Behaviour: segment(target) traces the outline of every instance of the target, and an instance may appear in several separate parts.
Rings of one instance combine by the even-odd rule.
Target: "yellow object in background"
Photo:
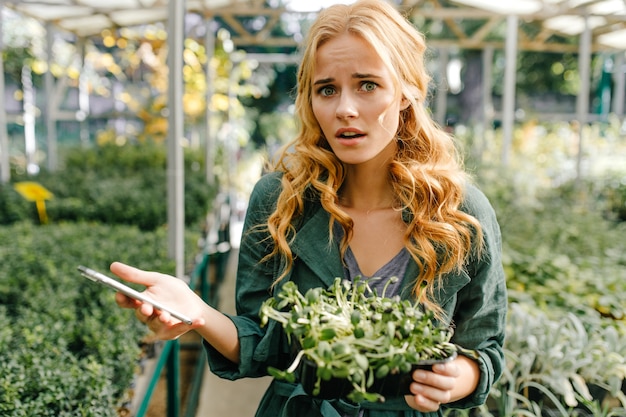
[[[45,207],[45,201],[54,198],[53,194],[39,183],[30,181],[25,181],[21,182],[14,183],[14,189],[24,198],[29,201],[35,201],[40,221],[43,224],[47,223],[48,219]]]

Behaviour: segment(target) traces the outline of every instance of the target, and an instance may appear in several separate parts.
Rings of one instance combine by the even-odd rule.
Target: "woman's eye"
[[[377,84],[373,82],[369,81],[365,81],[361,86],[361,88],[362,90],[367,92],[375,90],[377,88]]]
[[[333,87],[329,86],[323,86],[325,87],[321,87],[318,91],[320,95],[325,96],[330,96],[334,94],[335,90]]]

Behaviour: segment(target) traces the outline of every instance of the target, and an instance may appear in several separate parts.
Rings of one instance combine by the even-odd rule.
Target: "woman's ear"
[[[401,99],[400,108],[401,111],[407,109],[410,105],[411,104],[409,100],[407,98],[403,96]]]

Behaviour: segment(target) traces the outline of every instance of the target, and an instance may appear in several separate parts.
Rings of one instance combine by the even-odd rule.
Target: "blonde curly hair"
[[[397,153],[389,165],[388,176],[407,227],[404,237],[405,246],[420,268],[420,275],[414,279],[413,294],[435,313],[442,310],[432,301],[435,282],[446,273],[463,268],[472,250],[472,240],[482,241],[482,232],[477,220],[459,209],[467,176],[463,168],[452,138],[434,123],[425,106],[430,78],[423,63],[426,47],[424,36],[391,5],[381,0],[361,0],[351,5],[335,5],[321,11],[308,32],[299,69],[296,103],[296,113],[300,126],[298,136],[283,148],[273,169],[282,172],[282,188],[275,211],[269,217],[267,226],[274,243],[270,257],[281,256],[284,261],[285,269],[275,283],[283,279],[293,265],[293,256],[289,245],[296,233],[293,223],[303,212],[307,190],[314,189],[319,196],[322,206],[330,215],[329,229],[332,233],[333,222],[337,221],[345,231],[340,245],[342,255],[348,247],[352,234],[353,220],[339,207],[339,192],[344,180],[345,172],[343,164],[332,151],[320,128],[312,109],[313,79],[316,52],[324,43],[344,33],[360,36],[374,49],[391,72],[398,95],[407,99],[411,104],[400,113]]]

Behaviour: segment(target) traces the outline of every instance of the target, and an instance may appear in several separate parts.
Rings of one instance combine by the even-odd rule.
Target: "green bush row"
[[[104,270],[112,259],[122,259],[142,267],[164,271],[173,270],[163,251],[165,212],[165,153],[157,146],[108,146],[85,150],[79,148],[67,154],[65,170],[54,174],[43,173],[36,178],[56,195],[47,205],[52,225],[37,228],[32,221],[16,223],[24,219],[36,219],[34,205],[23,200],[10,186],[0,187],[0,223],[13,224],[0,230],[0,323],[10,323],[0,329],[0,369],[9,371],[0,373],[0,415],[111,415],[133,375],[129,366],[138,355],[137,344],[143,331],[129,315],[116,309],[110,292],[91,285],[75,273],[76,264],[85,263]],[[540,416],[543,405],[532,401],[527,395],[528,386],[546,392],[567,415],[573,415],[574,403],[589,403],[588,385],[601,386],[619,397],[620,379],[624,387],[626,331],[626,223],[606,214],[606,208],[622,204],[609,202],[606,184],[542,189],[530,196],[502,174],[482,185],[496,209],[502,229],[504,262],[511,304],[507,330],[507,372],[494,388],[490,400],[502,417],[515,415]],[[186,155],[186,186],[188,191],[187,210],[199,210],[194,214],[187,213],[189,225],[205,215],[211,193],[197,167],[201,165],[192,153]],[[60,219],[79,221],[76,225],[56,224]],[[600,416],[622,412],[613,407]],[[86,223],[85,219],[108,223]],[[115,224],[134,224],[132,228]]]
[[[621,396],[622,400],[626,401],[622,391],[626,372],[626,333],[623,326],[604,320],[597,314],[578,315],[561,308],[546,311],[538,307],[530,300],[512,302],[510,306],[507,327],[507,346],[506,350],[507,370],[497,386],[499,393],[496,397],[506,401],[511,399],[510,393],[524,393],[524,389],[534,384],[543,388],[553,394],[563,408],[580,408],[580,403],[596,401],[602,402],[601,393],[609,397]]]
[[[514,212],[510,209],[510,218],[502,220],[504,247],[504,261],[509,288],[530,294],[536,304],[546,309],[559,308],[582,315],[588,314],[589,308],[618,321],[626,319],[626,240],[626,222],[614,222],[606,220],[600,213],[576,207],[574,202],[564,201],[560,204],[545,204],[541,207],[520,207]]]
[[[626,175],[620,176],[616,175],[608,181],[604,191],[604,197],[607,202],[607,210],[610,215],[614,216],[618,220],[626,222]]]
[[[56,172],[42,172],[35,177],[15,174],[12,178],[13,183],[21,181],[37,181],[54,194],[54,198],[46,202],[46,211],[50,221],[93,221],[111,224],[127,224],[136,226],[144,230],[153,230],[167,223],[167,193],[166,150],[163,145],[151,144],[127,144],[123,146],[109,144],[91,148],[74,148],[69,150],[64,158],[65,168]],[[185,223],[189,226],[197,224],[211,208],[212,200],[216,193],[215,188],[208,185],[202,168],[200,151],[186,151],[185,156]],[[17,221],[30,220],[38,223],[39,219],[34,203],[26,201],[14,189],[12,184],[0,185],[0,224],[10,224]]]
[[[164,229],[148,232],[132,227],[84,223],[37,226],[28,221],[0,227],[0,324],[0,416],[117,416],[117,410],[136,373],[141,350],[139,343],[147,332],[130,311],[119,309],[115,304],[113,292],[80,276],[76,269],[80,263],[105,272],[112,260],[121,260],[144,268],[172,272],[175,268],[166,253],[166,233]]]
[[[585,185],[578,188],[569,183],[561,187],[541,189],[531,196],[507,182],[489,183],[485,188],[498,214],[503,240],[503,262],[506,274],[510,305],[505,346],[507,369],[503,377],[493,388],[489,403],[495,415],[505,417],[519,415],[542,417],[549,407],[558,416],[626,416],[626,303],[626,223],[606,214],[604,201],[595,198],[594,186]],[[489,415],[485,406],[480,415]],[[604,402],[598,392],[606,395]]]

